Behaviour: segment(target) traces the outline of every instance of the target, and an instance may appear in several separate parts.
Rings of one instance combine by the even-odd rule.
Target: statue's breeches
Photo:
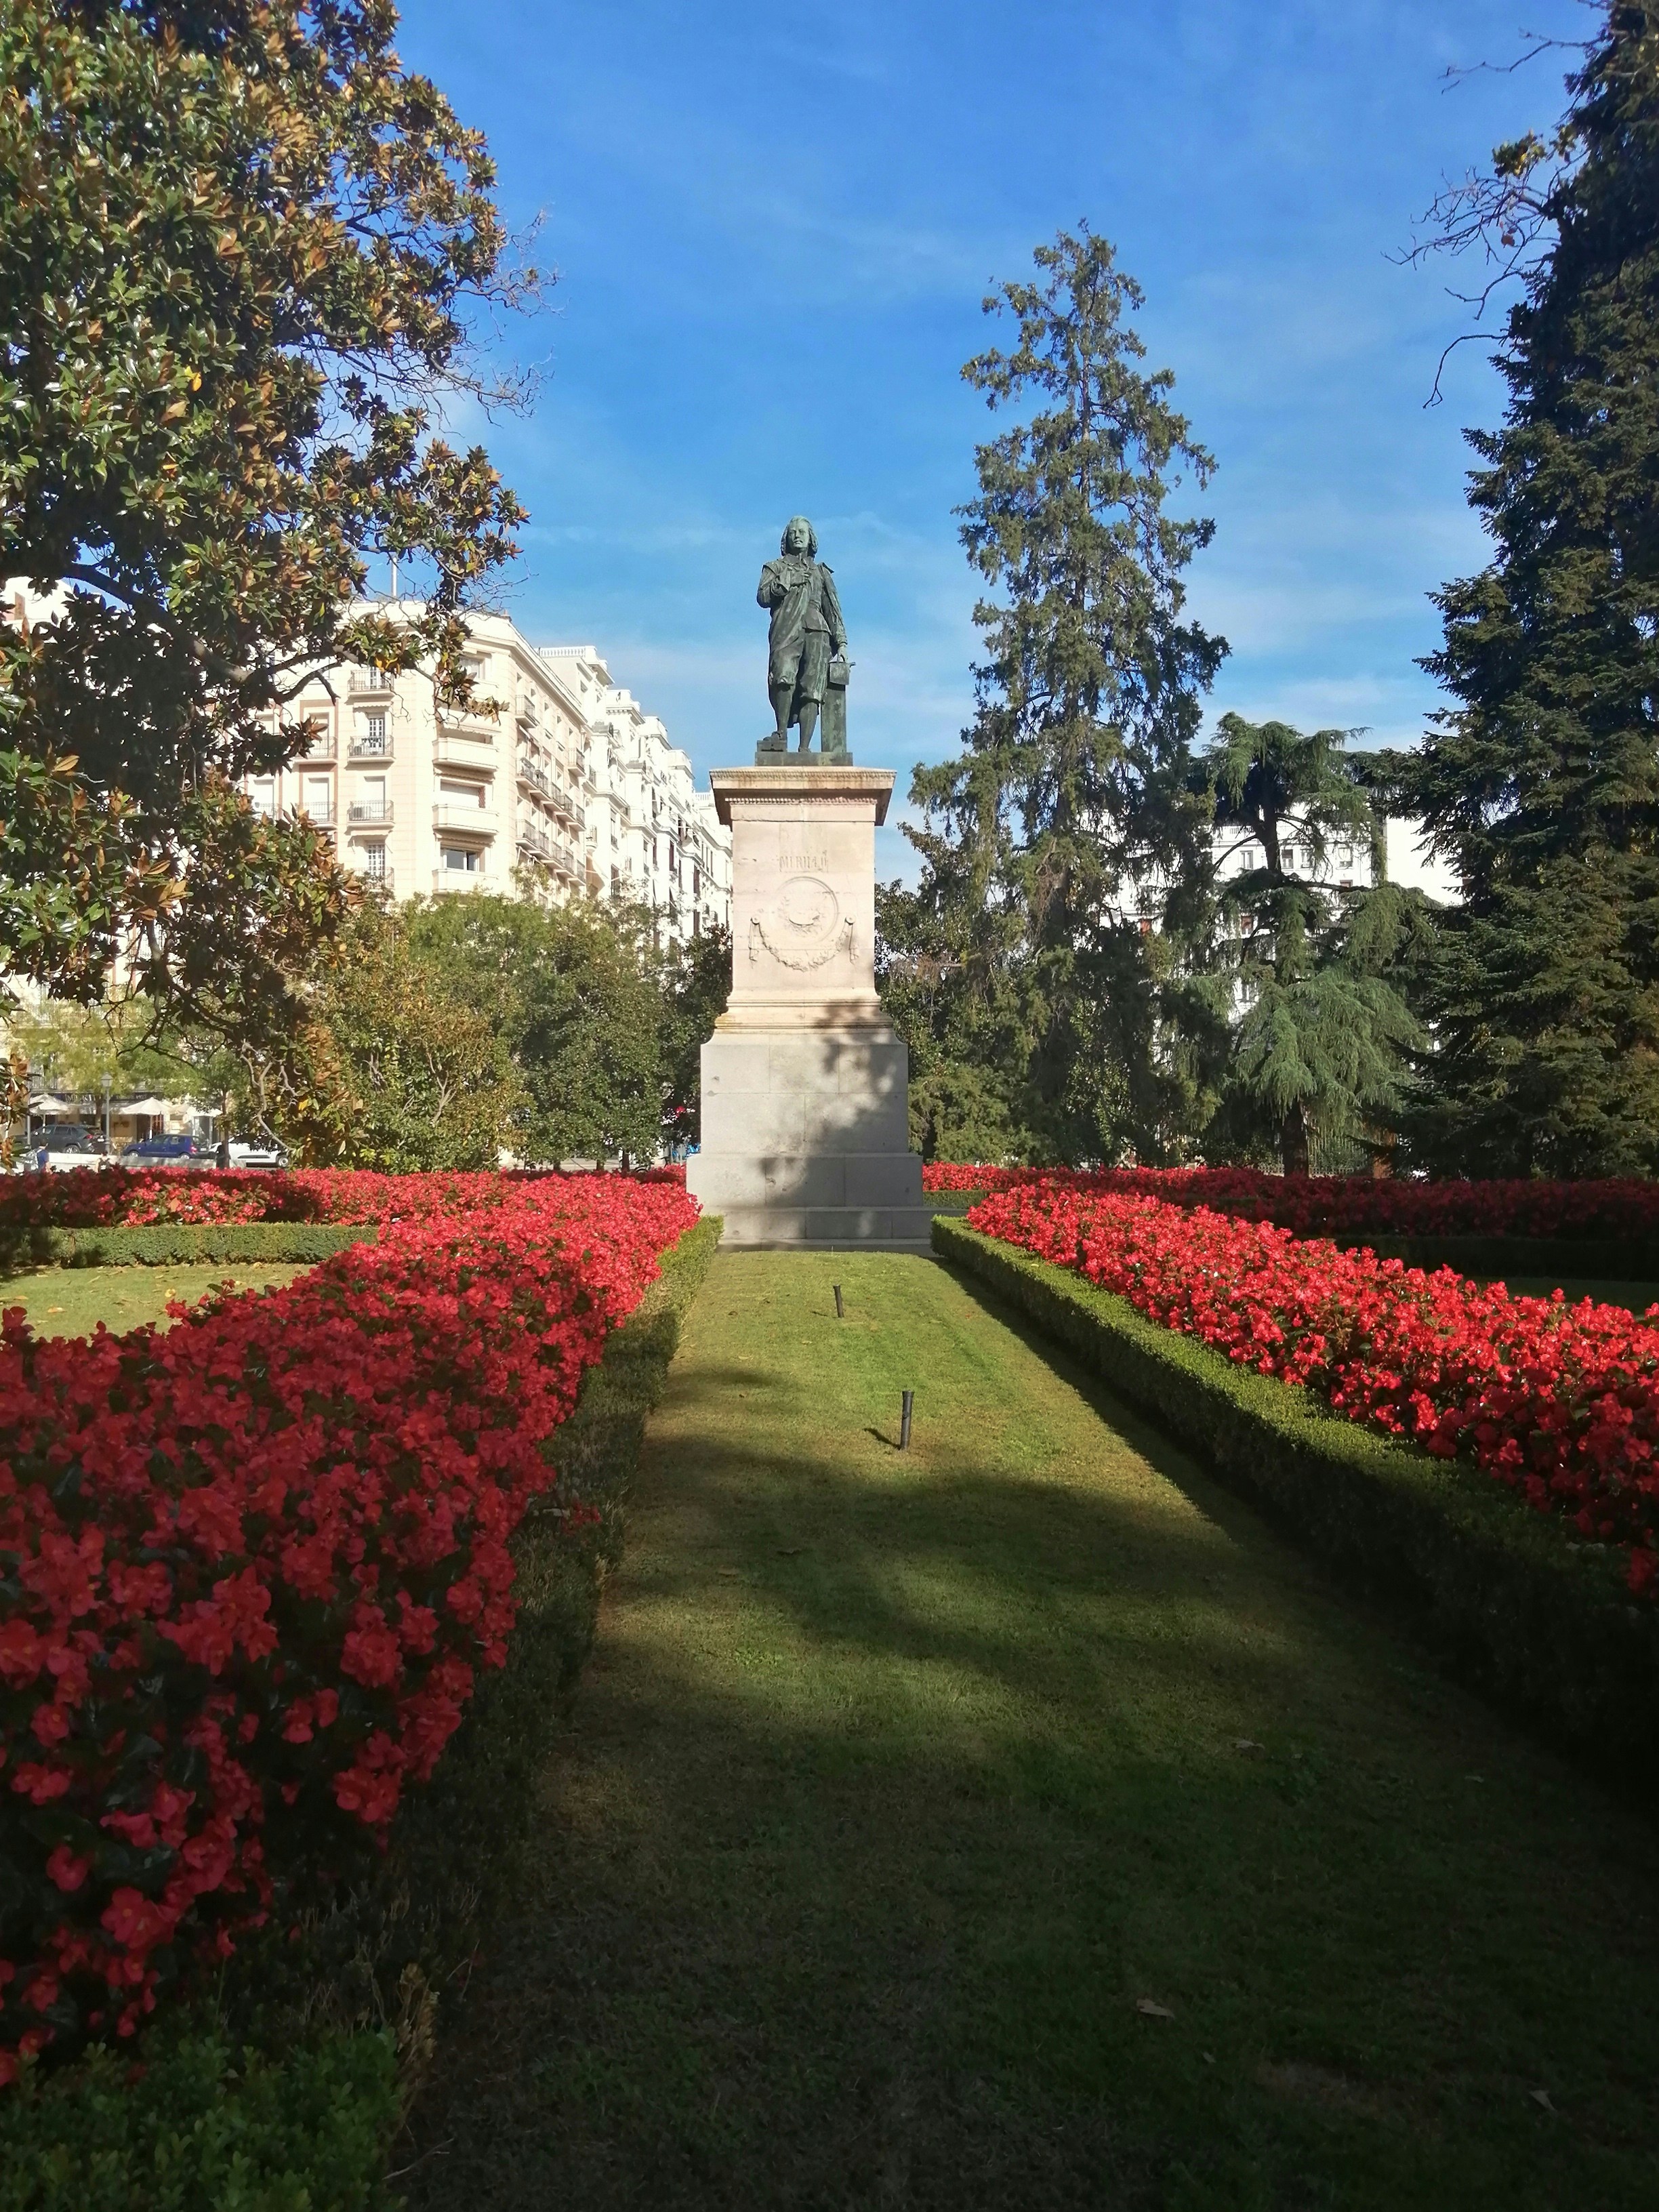
[[[822,706],[831,653],[831,641],[827,631],[809,629],[772,657],[770,679],[774,687],[790,686],[793,702]]]

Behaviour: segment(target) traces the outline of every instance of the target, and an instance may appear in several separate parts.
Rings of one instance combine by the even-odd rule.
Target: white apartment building
[[[544,647],[538,655],[568,694],[578,701],[586,733],[588,851],[602,895],[640,903],[652,910],[665,939],[685,942],[730,924],[732,886],[732,832],[718,822],[711,792],[696,790],[690,757],[671,744],[660,719],[646,714],[629,691],[613,684],[606,664],[592,647]]]
[[[1389,817],[1384,823],[1380,854],[1367,836],[1340,833],[1326,836],[1322,855],[1306,826],[1293,815],[1285,816],[1280,827],[1280,859],[1286,873],[1330,890],[1368,890],[1382,880],[1419,890],[1440,905],[1457,904],[1461,899],[1457,878],[1449,863],[1430,854],[1425,826],[1417,821]],[[1218,878],[1224,881],[1266,867],[1266,853],[1258,838],[1240,828],[1216,828],[1212,833],[1212,848]],[[1151,876],[1133,881],[1129,894],[1144,929],[1154,927],[1162,909],[1165,887],[1160,878]]]
[[[288,710],[314,725],[310,749],[281,773],[247,779],[252,805],[263,813],[301,811],[334,836],[342,865],[398,898],[479,890],[562,902],[576,896],[635,901],[652,911],[659,943],[685,942],[730,923],[731,836],[715,820],[711,795],[696,793],[690,759],[612,678],[592,647],[536,648],[504,614],[469,617],[469,666],[480,709],[439,709],[428,677],[345,665],[319,672]],[[396,620],[397,602],[379,609]]]

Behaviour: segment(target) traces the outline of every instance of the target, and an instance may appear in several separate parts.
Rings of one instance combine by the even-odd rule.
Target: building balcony
[[[296,804],[293,811],[296,818],[302,818],[316,828],[332,829],[337,825],[338,817],[331,799],[327,802]]]
[[[544,796],[550,795],[552,786],[544,771],[520,756],[517,766],[517,777],[520,787],[532,790]]]
[[[395,679],[387,671],[355,665],[349,670],[347,682],[348,696],[354,698],[369,696],[389,696],[392,691]]]
[[[313,736],[306,750],[295,755],[292,764],[298,767],[313,763],[331,763],[336,758],[336,744],[332,732],[325,732]]]
[[[392,740],[389,732],[375,734],[361,729],[352,732],[348,740],[349,757],[355,759],[389,759],[392,755]]]
[[[440,764],[459,765],[475,772],[493,773],[495,740],[494,732],[468,730],[452,725],[441,725],[434,739],[434,757]]]
[[[347,818],[352,827],[390,824],[394,817],[392,800],[351,801],[347,811]]]
[[[586,874],[584,861],[565,841],[550,832],[544,824],[532,819],[520,823],[516,840],[521,854],[544,864],[571,880],[580,881]]]
[[[434,806],[434,827],[447,836],[458,835],[481,841],[493,839],[496,833],[497,823],[494,811],[486,809],[465,805],[452,805],[438,803]]]
[[[395,889],[395,872],[392,867],[386,866],[376,871],[362,868],[355,871],[356,879],[368,888],[391,893]]]
[[[434,893],[477,891],[492,886],[494,880],[482,870],[469,871],[439,866],[433,871],[433,890]]]

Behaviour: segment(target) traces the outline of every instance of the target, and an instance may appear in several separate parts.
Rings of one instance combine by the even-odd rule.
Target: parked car
[[[49,1126],[23,1156],[23,1164],[50,1171],[65,1171],[76,1169],[102,1168],[107,1162],[102,1137],[81,1124],[65,1122]]]
[[[233,1168],[280,1170],[288,1168],[289,1157],[285,1147],[275,1141],[232,1139],[228,1146],[229,1164]]]
[[[214,1152],[200,1146],[188,1133],[159,1135],[138,1141],[126,1147],[120,1155],[120,1165],[129,1168],[161,1168],[205,1169],[214,1165]]]

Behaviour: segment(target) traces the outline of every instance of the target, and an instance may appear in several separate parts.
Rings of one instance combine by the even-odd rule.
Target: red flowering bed
[[[514,1191],[544,1178],[535,1173],[386,1174],[365,1170],[303,1170],[295,1171],[138,1170],[116,1168],[6,1177],[0,1181],[0,1227],[68,1229],[182,1224],[221,1224],[270,1222],[348,1225],[473,1212],[501,1204]],[[684,1185],[684,1168],[649,1170],[636,1181]]]
[[[1272,1226],[1111,1192],[1088,1192],[1053,1181],[994,1194],[969,1212],[966,1225],[1078,1272],[1162,1325],[1201,1340],[1233,1360],[1313,1391],[1349,1419],[1419,1442],[1437,1457],[1467,1456],[1544,1510],[1565,1514],[1585,1537],[1628,1546],[1630,1589],[1659,1598],[1659,1316],[1638,1321],[1620,1307],[1512,1297],[1500,1285],[1485,1288],[1447,1269],[1431,1274]]]
[[[1480,1236],[1559,1239],[1628,1239],[1659,1234],[1659,1182],[1649,1181],[1547,1182],[1538,1181],[1433,1182],[1335,1176],[1286,1178],[1243,1168],[1133,1169],[1082,1171],[932,1164],[923,1169],[924,1190],[998,1192],[1044,1183],[1085,1193],[1112,1192],[1154,1197],[1176,1206],[1204,1206],[1243,1218],[1266,1220],[1302,1234],[1434,1237]]]
[[[275,1292],[209,1300],[167,1332],[39,1342],[13,1310],[0,1341],[0,2082],[15,2074],[18,2054],[98,2030],[130,2033],[189,1954],[229,1950],[236,1929],[264,1918],[288,1881],[349,1866],[366,1837],[383,1837],[405,1784],[428,1776],[459,1720],[478,1668],[500,1665],[515,1611],[507,1542],[530,1500],[556,1479],[541,1446],[572,1408],[581,1378],[697,1209],[671,1182],[551,1177],[391,1178],[404,1219]],[[353,1205],[368,1178],[340,1177]]]

